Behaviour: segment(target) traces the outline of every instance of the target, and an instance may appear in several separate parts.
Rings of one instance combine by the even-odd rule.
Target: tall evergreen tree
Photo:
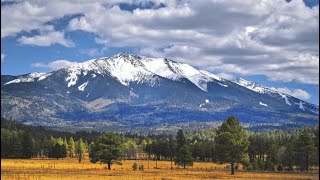
[[[76,148],[79,163],[80,163],[82,159],[85,152],[85,143],[84,145],[83,141],[81,137],[80,139],[77,143],[77,150]]]
[[[308,171],[311,164],[315,159],[317,150],[315,146],[314,142],[311,135],[308,132],[304,131],[299,135],[299,137],[295,144],[295,157],[297,165],[299,165],[300,169],[300,171]]]
[[[285,166],[288,171],[292,171],[293,169],[293,167],[295,163],[295,158],[294,160],[295,155],[293,145],[292,143],[288,143],[290,144],[286,145],[285,151],[283,155],[282,162],[283,166]]]
[[[173,162],[176,152],[177,145],[175,141],[172,136],[171,134],[169,137],[169,143],[168,141],[169,147],[169,156],[171,163],[171,171],[173,168]]]
[[[33,156],[33,151],[34,145],[33,140],[30,133],[26,131],[22,133],[22,143],[21,141],[22,149],[22,158],[29,159]]]
[[[182,165],[184,168],[185,170],[186,166],[192,166],[193,164],[193,157],[192,157],[190,149],[188,145],[183,145],[179,150],[176,156],[175,163],[179,165]]]
[[[176,139],[177,141],[177,150],[179,150],[182,146],[186,145],[187,141],[184,133],[183,130],[179,130],[177,133]]]
[[[231,163],[231,174],[234,174],[234,167],[235,163],[240,162],[244,154],[247,150],[250,143],[248,140],[248,138],[244,136],[244,131],[240,124],[239,120],[237,120],[234,116],[230,116],[226,121],[224,121],[217,131],[217,136],[215,139],[215,145],[217,157],[220,162],[224,163],[226,162]]]
[[[75,151],[75,143],[72,137],[71,136],[68,144],[68,153],[69,157],[73,158]]]
[[[108,133],[101,135],[93,145],[90,151],[89,158],[90,156],[90,162],[97,163],[95,162],[101,161],[99,162],[104,163],[108,164],[108,169],[111,170],[111,165],[113,161],[117,160],[121,157],[122,153],[122,146],[120,142],[120,139],[113,133]]]
[[[65,137],[63,140],[63,144],[66,148],[66,156],[69,156],[68,145],[67,139]]]

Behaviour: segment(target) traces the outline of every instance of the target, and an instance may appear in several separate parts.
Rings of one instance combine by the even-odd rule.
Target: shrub
[[[265,161],[264,165],[264,169],[268,171],[274,171],[274,163],[272,161],[268,160],[266,161]]]
[[[144,166],[142,165],[140,166],[139,164],[139,170],[143,171],[144,170]]]
[[[138,168],[138,167],[137,163],[134,163],[132,167],[135,172]]]
[[[283,169],[284,169],[282,165],[278,165],[277,170],[278,171],[283,171]]]
[[[251,171],[253,170],[253,166],[251,165],[250,165],[246,167],[246,170]]]
[[[252,161],[252,166],[253,170],[259,170],[260,168],[257,162],[255,160],[253,163]]]

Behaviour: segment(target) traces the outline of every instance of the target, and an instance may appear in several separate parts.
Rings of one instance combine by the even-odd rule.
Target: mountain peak
[[[239,77],[235,79],[234,78],[233,82],[243,83],[248,84],[252,84],[253,82],[246,80],[242,78]]]
[[[121,52],[117,54],[111,57],[111,58],[115,57],[113,58],[121,57],[127,59],[141,59],[142,57],[138,55],[127,53],[129,52]]]

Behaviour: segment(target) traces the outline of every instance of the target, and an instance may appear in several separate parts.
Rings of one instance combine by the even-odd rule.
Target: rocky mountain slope
[[[74,65],[48,73],[34,73],[18,76],[1,75],[1,116],[18,120],[27,124],[33,124],[66,129],[125,130],[140,129],[191,128],[215,126],[232,114],[238,117],[246,127],[255,128],[263,127],[282,128],[319,124],[319,107],[294,97],[270,89],[261,85],[238,78],[232,81],[221,78],[209,72],[197,69],[189,65],[164,58],[149,58],[125,53],[121,53],[114,56],[95,59]]]

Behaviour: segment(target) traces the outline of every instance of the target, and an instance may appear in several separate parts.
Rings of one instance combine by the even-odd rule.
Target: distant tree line
[[[62,139],[61,137],[57,138],[53,138],[52,136],[45,136],[39,139],[34,139],[29,132],[23,131],[10,131],[5,129],[1,129],[1,158],[5,158],[18,159],[16,158],[28,159],[33,157],[48,158],[56,158],[56,159],[68,157],[79,157],[81,160],[87,148],[87,142],[83,142],[80,137],[80,140],[75,142],[72,137],[67,142],[66,138]]]
[[[157,167],[157,161],[166,160],[171,162],[171,169],[176,165],[181,167],[192,166],[194,162],[198,162],[202,161],[206,162],[229,163],[232,175],[241,163],[246,170],[259,171],[259,170],[268,171],[293,171],[296,166],[301,171],[307,171],[315,165],[319,165],[319,127],[303,128],[289,131],[279,130],[275,131],[257,132],[244,131],[239,122],[234,116],[230,116],[218,129],[210,129],[193,132],[184,132],[180,129],[175,136],[171,135],[158,135],[152,134],[143,136],[136,133],[124,134],[89,132],[81,132],[73,133],[50,130],[40,127],[28,126],[1,118],[1,158],[30,158],[34,157],[47,158],[64,158],[66,157],[77,158],[80,163],[83,157],[88,152],[90,161],[94,163],[98,162],[107,164],[110,170],[113,163],[117,163],[123,159],[146,159],[156,161],[156,169]]]

